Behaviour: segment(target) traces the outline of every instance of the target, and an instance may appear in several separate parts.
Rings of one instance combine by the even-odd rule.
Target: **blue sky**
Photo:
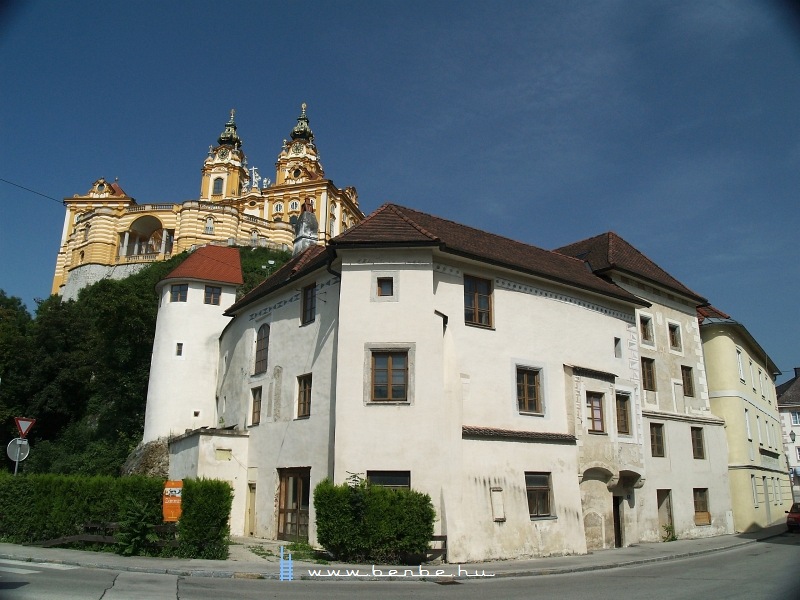
[[[6,2],[0,5],[0,127],[4,141],[0,177],[57,199],[86,192],[97,177],[114,178],[139,202],[179,202],[199,195],[201,164],[233,108],[249,162],[267,177],[304,101],[327,174],[340,187],[355,185],[366,214],[389,200],[550,249],[609,230],[617,232],[678,279],[744,324],[787,375],[800,363],[798,232],[800,224],[800,17],[794,3],[678,0],[474,2],[307,2]],[[61,204],[0,181],[0,289],[23,299],[30,308],[50,290],[64,214]]]

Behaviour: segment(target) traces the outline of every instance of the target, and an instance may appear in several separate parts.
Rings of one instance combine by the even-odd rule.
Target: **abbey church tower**
[[[306,111],[307,106],[303,104],[295,126],[290,131],[290,141],[284,140],[275,167],[274,179],[262,176],[256,166],[249,166],[238,132],[233,109],[215,145],[211,145],[201,167],[200,197],[183,201],[157,199],[141,204],[122,190],[119,183],[98,179],[86,194],[65,198],[66,214],[63,234],[57,258],[52,292],[74,299],[80,289],[104,278],[124,278],[151,262],[165,260],[176,254],[205,245],[246,246],[291,250],[294,239],[294,226],[304,207],[313,212],[319,224],[318,243],[324,243],[364,219],[354,187],[339,189],[325,175]]]

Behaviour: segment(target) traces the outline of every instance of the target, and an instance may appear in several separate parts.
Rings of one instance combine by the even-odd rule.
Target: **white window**
[[[208,216],[206,219],[204,232],[207,234],[213,234],[214,232],[214,221],[213,217]]]
[[[796,411],[792,411],[794,412],[791,412],[791,421],[792,425],[800,425],[800,412]]]
[[[745,422],[748,441],[749,440],[753,441],[750,422],[749,417],[749,410],[745,408]]]
[[[751,359],[749,362],[749,367],[750,375],[752,386],[753,391],[756,391],[756,383],[754,375],[753,363]]]
[[[737,348],[736,351],[738,372],[740,380],[743,382],[745,381],[743,366],[742,359],[742,354],[741,350]]]
[[[279,213],[283,212],[283,204],[280,202],[279,202],[274,205],[274,212]]]
[[[796,450],[796,452],[797,460],[800,461],[800,446],[799,446],[795,448]]]
[[[762,436],[761,427],[760,417],[758,414],[756,417],[756,426],[758,438],[759,445],[763,445],[763,440]]]
[[[759,378],[760,392],[763,399],[765,397],[764,378],[763,372],[759,367]]]
[[[755,475],[751,475],[751,483],[752,491],[754,506],[758,508],[758,496],[757,485]]]

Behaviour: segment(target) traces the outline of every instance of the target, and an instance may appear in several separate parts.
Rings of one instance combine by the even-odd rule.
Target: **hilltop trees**
[[[70,474],[115,475],[142,435],[152,347],[158,304],[154,285],[186,258],[185,253],[165,262],[155,263],[124,280],[105,279],[81,291],[77,301],[63,301],[56,295],[38,303],[35,319],[31,317],[21,301],[0,291],[0,440],[4,445],[17,434],[12,417],[23,416],[36,418],[37,422],[29,437],[32,449],[29,457],[20,467],[26,472],[46,472]],[[262,249],[242,248],[245,292],[264,279],[266,272],[260,266],[274,260],[273,271],[288,259],[288,254]]]

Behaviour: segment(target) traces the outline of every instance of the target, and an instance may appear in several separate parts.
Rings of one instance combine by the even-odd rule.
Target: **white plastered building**
[[[231,526],[233,534],[317,542],[312,488],[327,477],[339,485],[355,472],[377,484],[412,488],[430,495],[437,514],[435,533],[447,537],[447,559],[452,562],[570,554],[662,538],[658,490],[673,490],[671,521],[684,537],[729,533],[730,502],[726,470],[721,422],[706,412],[707,398],[690,412],[684,405],[652,403],[641,389],[638,313],[654,307],[650,300],[591,271],[581,259],[537,248],[389,203],[324,247],[300,243],[292,260],[224,312],[227,324],[219,328],[215,382],[203,397],[215,396],[215,410],[205,423],[172,439],[170,477],[213,476],[233,482],[235,495]],[[681,430],[698,422],[706,427],[713,458],[702,462],[685,461]],[[669,466],[650,458],[650,423],[655,419],[671,428]],[[714,501],[701,512],[692,500],[693,489],[710,489]],[[687,339],[697,333],[686,320]],[[691,360],[703,362],[691,345]]]

